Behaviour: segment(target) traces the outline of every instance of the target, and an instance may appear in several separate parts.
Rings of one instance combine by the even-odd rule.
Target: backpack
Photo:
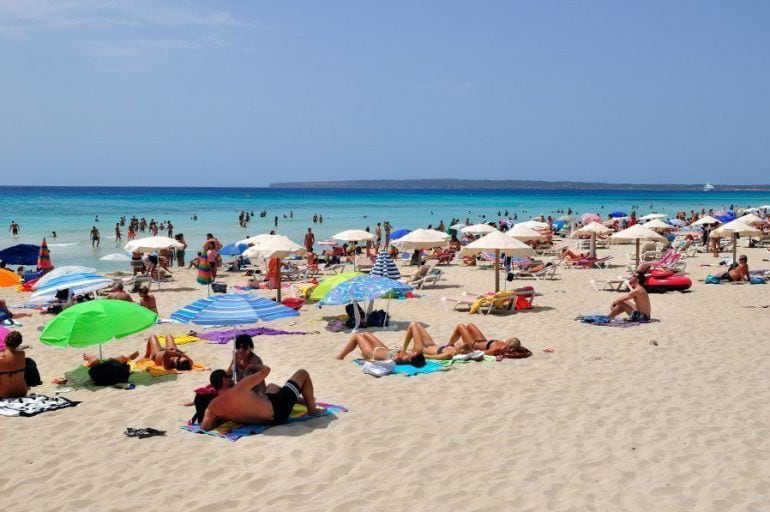
[[[128,382],[130,371],[128,363],[122,363],[116,360],[110,359],[99,363],[88,370],[89,375],[94,384],[100,386],[111,386],[120,383],[124,383]]]
[[[348,317],[347,321],[345,323],[346,327],[351,328],[355,327],[355,311],[354,307],[358,308],[359,315],[360,321],[360,327],[366,327],[366,315],[363,309],[356,303],[353,303],[346,305],[345,310]]]
[[[367,326],[376,327],[384,327],[389,325],[389,321],[388,316],[385,311],[381,310],[373,311],[367,316],[366,321]]]
[[[38,386],[42,384],[41,377],[38,370],[37,366],[34,360],[30,358],[25,358],[25,362],[24,377],[26,384],[29,387]]]

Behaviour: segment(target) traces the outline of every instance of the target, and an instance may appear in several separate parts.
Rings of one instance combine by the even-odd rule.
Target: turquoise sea
[[[18,243],[39,243],[45,235],[49,243],[54,264],[86,264],[105,271],[123,268],[128,265],[99,261],[99,257],[122,250],[114,241],[114,227],[120,216],[172,221],[176,233],[183,233],[192,249],[200,246],[207,232],[212,232],[225,244],[274,229],[274,216],[280,217],[276,232],[286,235],[300,243],[308,227],[312,227],[319,241],[345,229],[370,227],[373,231],[377,223],[389,219],[394,229],[436,226],[442,219],[447,225],[452,217],[479,222],[484,214],[488,220],[497,219],[497,211],[507,210],[521,221],[541,214],[559,217],[557,210],[571,209],[579,214],[593,211],[604,217],[612,211],[630,212],[634,208],[640,216],[652,211],[672,214],[680,210],[757,206],[770,203],[770,191],[686,191],[580,190],[452,191],[420,190],[330,190],[243,188],[131,188],[109,187],[0,187],[0,249]],[[101,248],[91,248],[89,232],[94,224],[102,233]],[[241,210],[255,211],[256,215],[245,229],[239,226],[238,215]],[[13,219],[21,226],[20,236],[12,239],[7,228]],[[324,224],[312,224],[313,213],[323,214]],[[259,218],[258,212],[267,210],[267,217]],[[57,232],[57,239],[50,238],[52,230]]]

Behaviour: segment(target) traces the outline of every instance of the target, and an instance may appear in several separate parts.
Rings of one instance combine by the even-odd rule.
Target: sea
[[[506,211],[520,222],[541,215],[557,218],[571,209],[573,214],[596,213],[605,219],[610,212],[635,212],[640,216],[651,212],[673,214],[679,211],[756,207],[770,203],[770,189],[764,191],[568,190],[353,190],[246,188],[164,188],[92,187],[0,187],[0,249],[19,243],[39,244],[45,236],[55,265],[79,264],[94,267],[100,271],[128,270],[128,264],[99,260],[104,256],[123,251],[128,226],[122,226],[123,242],[115,241],[115,225],[121,216],[171,221],[176,233],[183,233],[192,251],[201,246],[207,233],[212,233],[225,244],[273,230],[301,243],[308,228],[312,228],[318,242],[342,230],[370,228],[373,233],[378,222],[390,221],[394,230],[436,226],[443,220],[446,226],[454,218],[474,223],[499,219]],[[102,234],[100,248],[91,247],[89,233],[94,225]],[[256,213],[245,228],[238,225],[241,210]],[[13,220],[21,226],[20,235],[12,238],[8,227]],[[323,223],[313,223],[314,213],[323,216]],[[136,236],[150,236],[145,232]]]

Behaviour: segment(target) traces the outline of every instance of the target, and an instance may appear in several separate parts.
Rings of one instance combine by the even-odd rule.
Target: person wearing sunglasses
[[[230,364],[226,371],[228,377],[233,377],[233,367],[235,367],[235,381],[238,382],[242,380],[247,376],[257,373],[264,365],[262,359],[253,351],[254,345],[252,337],[246,334],[239,334],[235,340],[235,364]],[[260,394],[264,394],[266,389],[266,384],[262,380],[254,390],[254,391]]]

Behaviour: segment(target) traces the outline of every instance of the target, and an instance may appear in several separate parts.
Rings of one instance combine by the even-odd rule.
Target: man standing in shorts
[[[92,243],[92,247],[99,247],[100,239],[100,234],[98,229],[94,226],[92,226],[92,230],[90,231],[90,235]]]

